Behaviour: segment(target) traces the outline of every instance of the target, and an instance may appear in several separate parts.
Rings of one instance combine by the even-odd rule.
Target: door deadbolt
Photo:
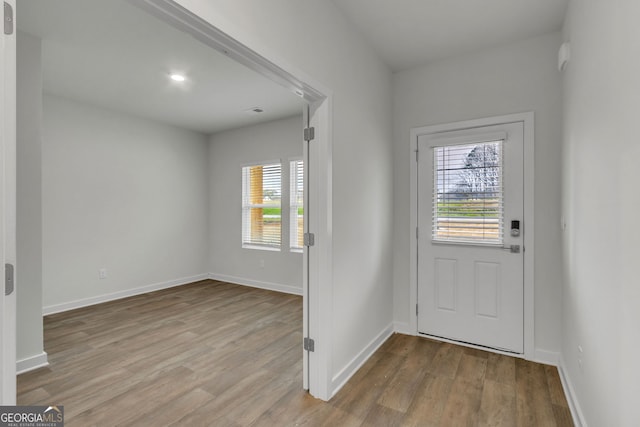
[[[511,229],[510,234],[512,237],[516,237],[520,236],[520,221],[518,220],[512,220],[511,223]]]

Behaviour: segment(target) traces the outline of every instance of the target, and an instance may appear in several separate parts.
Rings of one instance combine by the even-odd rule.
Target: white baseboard
[[[212,280],[216,280],[246,286],[279,292],[301,296],[303,293],[303,289],[292,286],[266,282],[243,278],[214,273],[209,273],[208,278]]]
[[[568,374],[564,360],[561,355],[559,361],[558,370],[562,385],[565,393],[575,426],[578,427],[587,427],[587,424],[585,420],[584,414],[578,402],[574,387]]]
[[[394,332],[405,335],[415,336],[417,332],[411,330],[409,323],[405,322],[402,322],[394,321]]]
[[[349,363],[337,374],[333,378],[331,384],[331,389],[328,396],[333,397],[359,369],[378,349],[394,332],[393,324],[391,324],[382,331]]]
[[[159,290],[183,285],[207,279],[209,274],[201,274],[197,275],[173,280],[140,287],[97,296],[43,307],[43,315],[46,315],[58,313],[102,303]]]
[[[560,358],[560,354],[558,352],[554,352],[540,349],[535,349],[534,358],[534,362],[555,366],[559,365]]]
[[[48,366],[48,354],[43,351],[42,353],[19,360],[16,363],[16,374],[20,374],[28,372],[39,368]]]

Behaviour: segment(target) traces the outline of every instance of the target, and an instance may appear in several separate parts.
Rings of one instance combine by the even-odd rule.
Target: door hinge
[[[7,296],[12,294],[14,290],[15,286],[14,281],[14,266],[11,264],[6,263],[8,264],[5,264],[5,295]]]
[[[303,341],[303,346],[305,351],[307,351],[314,352],[315,348],[315,343],[313,339],[306,337],[305,337]]]
[[[304,246],[310,247],[315,245],[315,235],[312,233],[304,233],[303,238]]]
[[[416,316],[418,316],[419,312],[418,304],[416,304]]]
[[[13,16],[13,10],[12,6],[8,3],[4,1],[4,33],[5,35],[9,35],[13,34],[14,23]]]
[[[415,154],[416,162],[420,161],[419,160],[419,150],[415,150]]]
[[[304,129],[304,140],[308,142],[315,139],[315,131],[314,127],[309,127]]]

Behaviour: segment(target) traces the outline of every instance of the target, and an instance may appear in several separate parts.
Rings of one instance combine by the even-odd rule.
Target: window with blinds
[[[304,164],[302,160],[294,160],[290,162],[290,249],[293,251],[303,251],[304,219]]]
[[[242,245],[246,248],[269,249],[280,249],[281,243],[281,226],[282,222],[281,203],[281,167],[279,163],[242,167]]]
[[[434,147],[433,225],[432,230],[433,241],[484,244],[503,244],[503,140],[480,143]]]

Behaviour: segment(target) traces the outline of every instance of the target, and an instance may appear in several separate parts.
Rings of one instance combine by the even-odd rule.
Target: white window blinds
[[[432,236],[433,241],[497,244],[503,243],[503,140],[487,142],[434,147],[433,227]]]
[[[281,208],[281,164],[264,164],[260,165],[243,167],[242,172],[242,241],[243,247],[248,247],[270,249],[279,249],[281,245],[281,225],[282,221]]]
[[[290,162],[290,248],[294,251],[300,251],[303,249],[304,217],[304,164],[302,160],[295,160]]]

